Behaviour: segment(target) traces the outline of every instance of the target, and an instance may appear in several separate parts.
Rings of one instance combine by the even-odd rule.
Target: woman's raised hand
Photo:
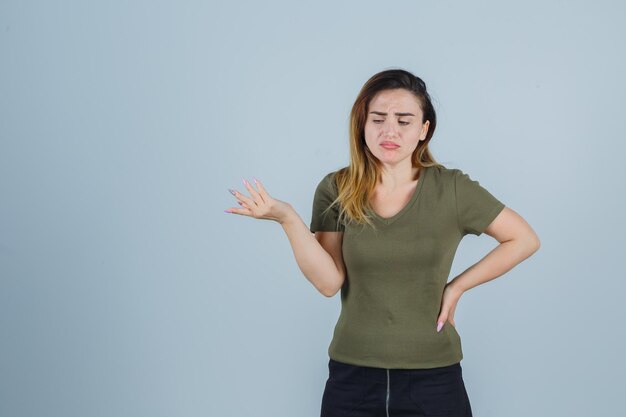
[[[248,197],[235,190],[229,189],[228,191],[236,197],[242,208],[231,208],[224,211],[226,212],[243,215],[259,219],[264,219],[273,220],[281,223],[286,220],[291,206],[287,203],[273,198],[269,195],[260,181],[255,178],[254,181],[260,191],[255,190],[253,186],[244,178],[243,183],[252,196]]]

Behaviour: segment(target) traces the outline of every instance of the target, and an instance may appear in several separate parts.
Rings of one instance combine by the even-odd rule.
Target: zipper
[[[387,417],[389,417],[389,402],[390,390],[390,386],[389,369],[387,369],[387,386],[386,405],[386,413]]]

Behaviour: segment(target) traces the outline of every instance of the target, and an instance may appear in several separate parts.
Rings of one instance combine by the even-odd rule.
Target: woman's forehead
[[[422,112],[417,97],[411,93],[405,90],[386,90],[378,93],[374,96],[370,103],[369,112],[385,113],[389,110],[402,113],[411,113],[417,115]]]

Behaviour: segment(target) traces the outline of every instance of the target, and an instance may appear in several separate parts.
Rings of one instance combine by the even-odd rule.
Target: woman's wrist
[[[460,296],[467,290],[459,283],[458,276],[457,276],[447,284],[447,285],[453,293],[455,293],[460,299]]]
[[[285,202],[280,202],[280,207],[278,211],[277,219],[276,220],[279,224],[284,225],[288,223],[292,223],[297,220],[298,216],[296,212],[290,204]]]

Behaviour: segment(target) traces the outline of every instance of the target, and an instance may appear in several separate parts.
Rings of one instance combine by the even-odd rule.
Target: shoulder
[[[337,170],[326,173],[321,179],[318,183],[316,189],[316,194],[320,193],[329,197],[333,199],[337,196],[338,192],[338,188],[337,184],[336,177],[340,170]]]
[[[432,181],[448,185],[450,182],[454,182],[457,177],[463,174],[463,171],[457,168],[451,168],[440,164],[435,166],[428,167],[429,175]]]
[[[324,175],[320,181],[319,180],[319,185],[323,185],[327,186],[336,187],[336,178],[338,174],[342,171],[346,169],[347,168],[343,168],[332,171],[331,171]]]
[[[322,177],[322,182],[330,182],[334,181],[334,179],[337,173],[337,171],[332,171],[324,175],[323,179]]]

